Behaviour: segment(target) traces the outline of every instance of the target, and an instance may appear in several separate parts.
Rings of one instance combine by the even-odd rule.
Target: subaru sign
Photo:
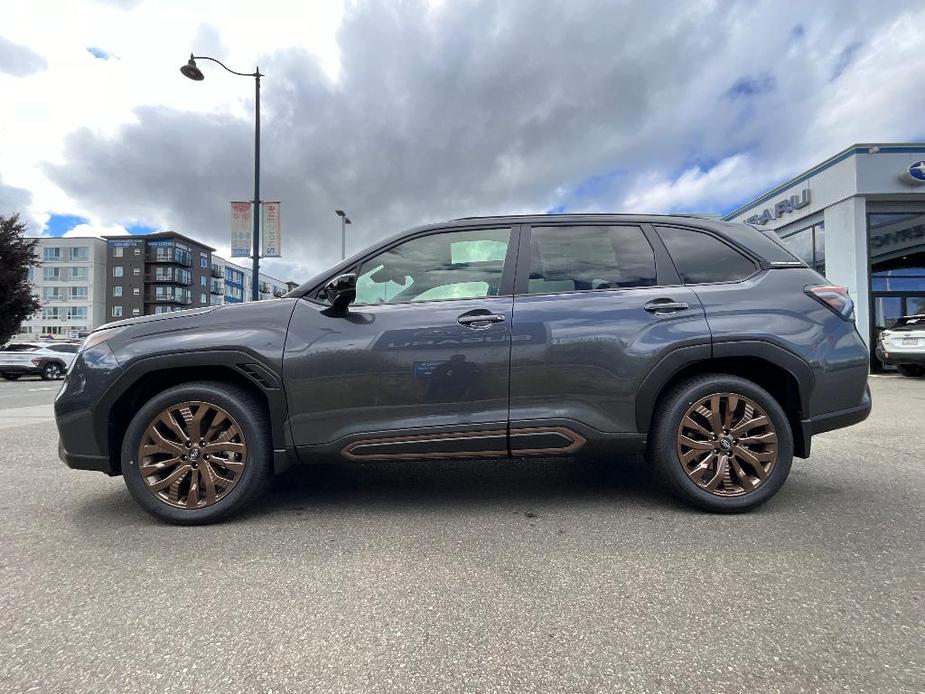
[[[925,160],[920,160],[910,165],[900,177],[904,182],[916,185],[925,185]]]
[[[790,213],[810,205],[810,189],[804,188],[799,194],[795,194],[779,201],[771,207],[766,208],[759,214],[753,215],[744,220],[747,223],[752,224],[765,225],[772,220],[779,219],[782,215]]]

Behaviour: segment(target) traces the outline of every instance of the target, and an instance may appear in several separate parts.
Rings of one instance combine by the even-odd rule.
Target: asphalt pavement
[[[297,468],[285,475],[258,509],[223,525],[192,529],[161,525],[134,506],[120,478],[69,470],[58,461],[50,405],[58,385],[32,381],[0,384],[0,420],[17,422],[0,429],[0,691],[81,692],[390,692],[922,692],[925,688],[925,503],[925,379],[873,377],[874,412],[859,426],[817,437],[810,461],[796,461],[788,482],[776,498],[753,514],[711,516],[680,506],[651,482],[640,459],[587,463],[567,460],[514,463],[376,463]]]

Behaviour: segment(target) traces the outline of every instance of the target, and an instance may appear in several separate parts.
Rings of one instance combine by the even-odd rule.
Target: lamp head
[[[204,79],[204,75],[198,67],[192,54],[187,64],[183,65],[180,69],[181,73],[188,78],[195,81],[201,81]]]

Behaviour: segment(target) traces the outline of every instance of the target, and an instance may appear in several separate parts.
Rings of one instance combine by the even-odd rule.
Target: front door
[[[333,314],[321,300],[301,299],[293,314],[283,360],[293,442],[303,458],[333,452],[354,460],[370,460],[493,456],[507,456],[507,424],[512,306],[511,286],[515,246],[510,228],[436,232],[406,240],[357,264],[357,298],[345,314]]]

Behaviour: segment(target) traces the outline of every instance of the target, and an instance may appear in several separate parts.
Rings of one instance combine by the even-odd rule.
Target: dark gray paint
[[[115,359],[92,364],[81,354],[55,405],[65,461],[72,466],[116,472],[118,451],[112,451],[110,423],[118,419],[117,403],[145,374],[167,374],[178,367],[198,368],[257,364],[259,374],[246,376],[267,396],[275,446],[308,462],[340,453],[344,445],[363,439],[411,434],[444,436],[434,453],[450,450],[445,435],[537,425],[571,426],[588,440],[588,450],[642,444],[659,392],[678,370],[724,356],[752,356],[793,373],[800,390],[799,424],[805,435],[862,420],[871,407],[866,392],[867,352],[854,326],[804,294],[804,286],[824,281],[806,267],[777,268],[771,264],[789,256],[752,227],[686,217],[605,215],[561,216],[462,220],[413,230],[398,239],[447,230],[514,224],[519,260],[506,264],[501,296],[483,299],[353,307],[337,316],[311,298],[324,281],[349,270],[397,240],[393,238],[352,258],[294,290],[284,299],[119,322],[125,329],[107,344]],[[656,250],[660,287],[526,296],[513,288],[525,286],[524,246],[530,224],[639,224]],[[720,236],[756,260],[756,274],[742,282],[682,287],[651,225],[666,223],[705,230]],[[481,331],[459,325],[460,315],[478,308],[507,317]],[[643,307],[656,298],[688,304],[676,313],[652,314]]]

